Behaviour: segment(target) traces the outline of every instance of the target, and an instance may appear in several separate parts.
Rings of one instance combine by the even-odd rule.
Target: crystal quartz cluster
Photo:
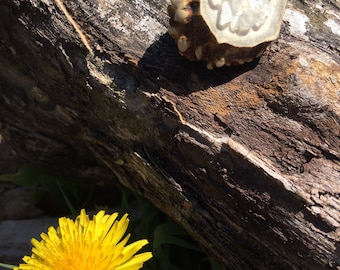
[[[176,41],[180,53],[193,61],[205,61],[208,69],[217,67],[243,64],[261,56],[267,45],[278,37],[287,0],[171,0],[171,4],[168,8],[168,12],[170,16],[170,24],[169,33]]]

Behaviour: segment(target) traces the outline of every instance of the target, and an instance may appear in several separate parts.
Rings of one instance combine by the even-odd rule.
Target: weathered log
[[[339,4],[337,0],[325,1],[294,0],[289,3],[279,39],[271,44],[259,60],[242,66],[206,70],[203,64],[188,61],[179,55],[173,40],[167,35],[168,17],[166,13],[167,2],[155,0],[95,0],[91,1],[49,0],[0,0],[0,129],[5,139],[25,160],[59,170],[65,173],[104,183],[118,181],[142,195],[184,227],[199,243],[227,269],[339,269],[340,265],[340,184],[340,109]]]

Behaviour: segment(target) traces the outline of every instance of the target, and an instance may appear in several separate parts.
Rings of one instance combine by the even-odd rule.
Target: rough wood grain
[[[260,60],[243,66],[206,70],[203,64],[190,62],[178,55],[175,44],[167,34],[168,18],[166,12],[168,2],[155,0],[121,0],[63,1],[66,8],[85,36],[92,51],[87,48],[56,2],[49,0],[1,0],[0,5],[0,128],[4,137],[26,160],[100,182],[118,181],[143,195],[178,222],[212,255],[222,263],[225,269],[339,269],[340,265],[340,184],[340,108],[339,1],[289,1],[280,38],[270,45]]]

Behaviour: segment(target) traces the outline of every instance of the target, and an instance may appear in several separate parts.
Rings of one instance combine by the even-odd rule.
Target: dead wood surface
[[[179,223],[212,255],[227,269],[340,269],[340,108],[339,1],[289,1],[280,38],[271,44],[258,61],[238,67],[226,67],[209,71],[202,64],[190,62],[179,55],[174,43],[167,33],[168,19],[166,12],[168,1],[150,0],[122,0],[62,1],[76,25],[62,12],[59,0],[0,0],[0,129],[4,138],[27,161],[56,169],[65,173],[102,182],[118,181],[144,196]]]

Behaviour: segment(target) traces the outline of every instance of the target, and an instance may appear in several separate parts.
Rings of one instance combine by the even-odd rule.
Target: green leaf
[[[159,264],[158,269],[159,270],[180,270],[182,269],[174,265],[170,262],[171,253],[169,249],[168,248],[164,248],[160,247],[154,252],[154,257],[157,258]]]
[[[222,267],[216,262],[210,259],[211,267],[212,265],[212,270],[222,270]]]
[[[222,269],[220,265],[216,262],[210,258],[208,257],[206,257],[202,259],[199,264],[199,270],[203,270],[207,268],[206,267],[205,263],[209,263],[210,264],[211,270],[220,270]]]
[[[24,165],[22,166],[21,166],[17,173],[14,174],[0,175],[0,180],[10,182],[24,187],[28,187],[33,186],[39,182],[39,178],[36,175],[41,174],[41,170],[36,168],[36,167],[29,165]]]
[[[129,213],[131,209],[130,208],[130,204],[128,199],[128,195],[126,191],[125,190],[121,188],[122,194],[122,196],[120,206],[120,212],[123,213]]]
[[[6,268],[9,269],[13,269],[18,266],[14,265],[0,263],[0,267]]]
[[[75,217],[77,216],[77,212],[72,204],[70,200],[64,191],[63,186],[59,183],[61,182],[57,180],[57,184],[62,195],[72,215]]]
[[[175,223],[173,222],[166,222],[157,226],[154,232],[154,238],[153,247],[154,251],[159,247],[164,244],[171,244],[179,246],[188,249],[196,251],[200,251],[200,249],[196,246],[187,241],[183,240],[183,237],[188,235],[188,234]]]

